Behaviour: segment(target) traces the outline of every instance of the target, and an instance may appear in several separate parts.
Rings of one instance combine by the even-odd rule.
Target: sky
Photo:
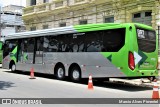
[[[4,6],[12,4],[13,5],[25,6],[26,4],[26,0],[0,0],[0,6]]]

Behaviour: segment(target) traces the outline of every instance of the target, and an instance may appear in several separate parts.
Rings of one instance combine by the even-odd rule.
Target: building
[[[157,22],[159,21],[160,17],[160,1],[158,0],[27,0],[27,6],[24,10],[23,18],[26,25],[26,29],[29,30],[45,29],[50,28],[67,26],[80,24],[99,23],[105,23],[112,22],[116,23],[133,22],[137,22],[146,24],[151,26],[156,29],[157,29]]]
[[[158,31],[158,24],[160,21],[160,0],[26,0],[27,7],[23,9],[23,19],[25,23],[26,27],[26,30],[31,30],[31,31],[40,29],[44,29],[60,27],[74,25],[82,24],[101,23],[121,23],[136,22],[146,24],[153,27],[154,29]],[[160,24],[159,25],[159,29],[160,28]]]
[[[6,36],[10,33],[12,33],[21,32],[25,30],[24,24],[22,20],[22,8],[25,8],[21,6],[12,5],[7,6],[3,7],[1,13],[0,11],[1,15],[0,13],[1,18],[0,19],[1,19],[1,23],[0,25],[2,26],[0,30],[1,37],[2,36]]]
[[[21,6],[13,5],[7,5],[9,6],[2,7],[2,11],[9,12],[17,13],[22,14],[22,9],[25,7]]]

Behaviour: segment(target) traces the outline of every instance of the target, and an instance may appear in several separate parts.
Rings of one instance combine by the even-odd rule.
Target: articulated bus
[[[64,27],[42,30],[24,32],[11,34],[6,36],[3,51],[3,62],[2,67],[7,69],[11,69],[11,71],[19,70],[24,71],[29,71],[33,67],[35,72],[42,73],[50,74],[54,74],[58,79],[63,79],[67,76],[74,81],[78,81],[83,78],[87,78],[91,74],[94,79],[102,78],[106,79],[114,77],[119,78],[146,78],[158,76],[157,66],[158,58],[158,37],[156,33],[152,27],[146,25],[135,23],[125,23],[121,24],[111,23],[103,23],[101,24],[95,24],[79,25]]]

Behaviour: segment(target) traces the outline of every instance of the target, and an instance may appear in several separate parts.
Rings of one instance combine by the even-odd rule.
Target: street
[[[0,70],[0,90],[1,92],[0,97],[11,98],[9,97],[16,98],[151,98],[152,94],[152,88],[143,87],[130,85],[111,83],[105,83],[98,85],[99,84],[93,82],[94,86],[94,90],[88,90],[87,87],[87,82],[83,83],[75,83],[67,81],[60,81],[53,78],[52,80],[51,76],[53,75],[46,75],[43,77],[36,77],[36,79],[29,79],[29,73],[25,73],[21,72],[12,73],[9,71],[2,69],[4,70]],[[40,76],[43,74],[39,74]]]
[[[30,76],[29,72],[24,72],[18,71],[13,73],[8,70],[2,69],[0,69],[0,98],[152,98],[152,94],[153,88],[149,87],[136,86],[127,84],[119,84],[110,82],[100,83],[96,81],[93,81],[94,86],[94,90],[88,90],[87,88],[87,84],[88,80],[84,81],[80,83],[74,83],[68,80],[62,81],[56,80],[54,76],[50,75],[39,74],[35,74],[36,79],[30,79],[29,80]],[[157,105],[154,106],[157,107]],[[136,105],[131,105],[134,106]]]

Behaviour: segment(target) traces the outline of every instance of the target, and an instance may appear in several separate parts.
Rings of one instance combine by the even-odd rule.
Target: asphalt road
[[[151,98],[153,89],[148,87],[135,86],[133,85],[111,83],[109,82],[101,83],[94,81],[93,82],[94,86],[94,90],[88,90],[87,87],[87,80],[85,80],[80,83],[74,83],[70,81],[67,78],[65,81],[61,81],[57,80],[51,75],[35,74],[36,79],[29,79],[30,77],[28,72],[15,72],[13,73],[8,70],[0,69],[0,98]],[[145,106],[143,107],[148,107],[152,106],[158,107],[158,105],[142,105],[142,104],[138,107]],[[70,106],[74,107],[75,105],[71,104],[73,105],[57,105],[59,106],[66,107],[70,107]],[[124,106],[128,107],[127,104],[125,105],[111,105],[114,107]],[[92,107],[93,106],[99,106],[98,104],[89,105]],[[99,105],[102,106],[106,107],[106,105]],[[132,104],[131,106],[137,106]],[[76,105],[78,107],[82,105],[80,105]],[[84,106],[89,106],[87,105],[83,105]],[[18,107],[17,104],[16,107]],[[51,105],[46,105],[49,106]]]

